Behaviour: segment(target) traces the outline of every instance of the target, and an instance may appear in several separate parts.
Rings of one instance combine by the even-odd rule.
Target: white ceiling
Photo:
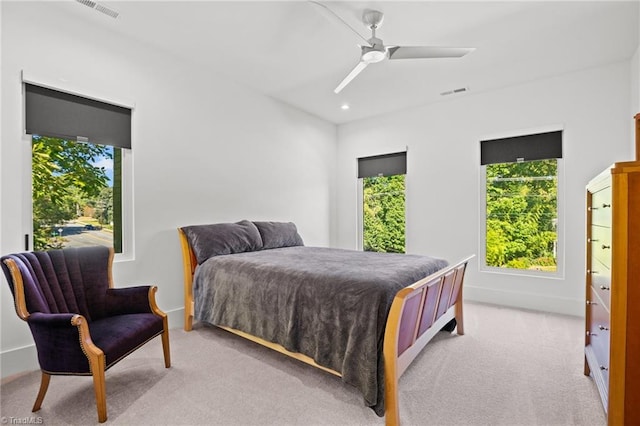
[[[628,59],[632,57],[640,42],[638,1],[534,1],[472,2],[450,1],[323,2],[367,39],[371,35],[361,20],[363,9],[383,10],[385,19],[377,34],[388,45],[418,45],[476,47],[476,51],[460,59],[426,59],[387,61],[371,65],[338,95],[332,91],[359,60],[361,39],[323,8],[306,1],[172,1],[98,1],[121,14],[114,20],[74,1],[61,4],[69,13],[189,60],[216,73],[222,74],[267,95],[335,123],[342,123],[422,104],[445,101],[457,96],[471,96],[475,93]],[[443,96],[439,93],[462,87],[470,89],[465,93]],[[339,107],[346,102],[352,107],[346,112]]]

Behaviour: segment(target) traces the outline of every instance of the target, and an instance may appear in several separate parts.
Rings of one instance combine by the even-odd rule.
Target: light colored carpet
[[[465,335],[441,333],[432,341],[400,380],[401,422],[406,425],[606,425],[605,416],[593,381],[583,375],[583,321],[579,318],[467,303]],[[124,425],[384,425],[384,420],[365,407],[358,393],[333,376],[216,328],[199,326],[189,334],[179,329],[171,330],[172,368],[164,369],[160,339],[156,339],[122,361],[106,373],[108,424]],[[53,376],[41,410],[37,414],[30,411],[38,391],[40,372],[35,370],[2,382],[0,404],[3,423],[28,418],[45,425],[81,425],[98,423],[91,377]]]

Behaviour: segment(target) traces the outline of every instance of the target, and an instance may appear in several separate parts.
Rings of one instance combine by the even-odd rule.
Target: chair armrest
[[[73,318],[78,314],[70,313],[46,313],[37,312],[30,314],[27,320],[30,326],[32,325],[36,327],[45,327],[55,329],[77,329],[72,323]]]
[[[152,313],[153,311],[150,302],[150,293],[153,286],[134,286],[136,287],[116,288],[111,288],[107,290],[106,305],[107,303],[107,316],[141,313]]]
[[[38,352],[38,359],[42,370],[53,373],[89,374],[90,370],[88,359],[90,353],[101,355],[102,351],[94,345],[91,340],[87,323],[82,315],[70,313],[62,313],[54,314],[37,312],[29,315],[27,322],[31,330]]]

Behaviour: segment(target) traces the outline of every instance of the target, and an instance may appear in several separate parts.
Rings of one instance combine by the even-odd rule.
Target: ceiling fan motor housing
[[[375,37],[369,39],[370,46],[362,46],[362,51],[361,60],[367,64],[380,62],[386,58],[387,52],[382,40]]]

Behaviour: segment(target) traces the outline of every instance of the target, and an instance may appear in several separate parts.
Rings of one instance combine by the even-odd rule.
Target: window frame
[[[409,147],[406,146],[380,154],[372,154],[355,157],[356,195],[356,203],[355,207],[357,212],[356,223],[356,250],[364,251],[364,179],[361,175],[363,171],[361,167],[363,161],[372,160],[378,160],[387,158],[391,158],[393,163],[390,167],[384,166],[382,172],[393,170],[400,170],[405,177],[405,254],[407,251],[407,208],[408,199],[407,195],[408,167],[408,157]],[[403,157],[404,164],[402,165],[392,160],[399,157]],[[380,163],[377,163],[378,167],[380,167]]]
[[[122,226],[122,253],[115,253],[114,262],[129,261],[135,260],[134,231],[134,222],[133,149],[121,148],[122,156],[122,201],[122,210],[121,214]],[[110,104],[127,108],[131,110],[131,121],[132,125],[131,138],[132,147],[135,142],[135,134],[133,130],[136,116],[135,103],[128,100],[118,99],[100,94],[96,94],[94,90],[79,87],[69,83],[62,83],[58,80],[53,80],[45,76],[41,76],[22,70],[22,111],[25,112],[25,83],[32,84]],[[24,174],[23,179],[24,185],[22,205],[25,213],[25,221],[23,226],[24,234],[28,235],[27,240],[29,249],[33,249],[33,225],[32,178],[33,174],[32,167],[32,135],[26,133],[26,117],[22,113],[23,126],[22,142],[28,142],[23,144]],[[92,144],[90,140],[83,142]]]
[[[357,219],[357,236],[356,249],[360,251],[364,251],[364,178],[357,178],[357,210],[358,214]],[[407,253],[407,201],[407,186],[408,174],[403,172],[404,180],[404,214],[404,230],[405,236],[404,249],[403,253]],[[388,176],[394,176],[393,174]]]
[[[495,267],[486,264],[486,239],[487,229],[486,204],[487,200],[486,171],[486,165],[479,165],[479,227],[478,250],[479,256],[478,267],[480,272],[494,273],[504,275],[525,276],[554,279],[564,279],[565,275],[565,200],[564,191],[565,183],[564,158],[556,158],[557,164],[557,212],[558,220],[556,228],[557,233],[556,260],[556,271],[542,271]],[[538,128],[505,135],[485,137],[478,140],[478,164],[480,164],[480,141],[485,140],[503,138],[564,130],[562,126],[554,126],[550,127]],[[564,133],[563,135],[563,146],[564,144]]]
[[[363,178],[357,178],[357,195],[356,199],[357,221],[356,249],[360,251],[364,251],[364,210],[363,206],[364,200],[364,182]]]
[[[126,261],[134,259],[133,216],[133,154],[131,150],[120,148],[122,153],[122,174],[121,178],[122,182],[121,186],[122,192],[121,197],[122,209],[121,213],[122,229],[122,253],[115,253],[114,261]],[[24,181],[26,185],[24,193],[25,197],[23,204],[25,209],[28,213],[29,218],[26,222],[26,228],[25,232],[28,236],[28,241],[30,249],[34,248],[33,233],[33,199],[32,188],[33,178],[31,149],[32,139],[32,135],[26,135],[27,140],[24,158],[26,163],[24,168],[26,175]]]
[[[122,232],[122,252],[115,254],[114,261],[123,261],[134,260],[135,256],[134,243],[134,229],[133,200],[133,150],[129,149],[121,148],[122,155],[121,198],[122,207],[121,210]]]

